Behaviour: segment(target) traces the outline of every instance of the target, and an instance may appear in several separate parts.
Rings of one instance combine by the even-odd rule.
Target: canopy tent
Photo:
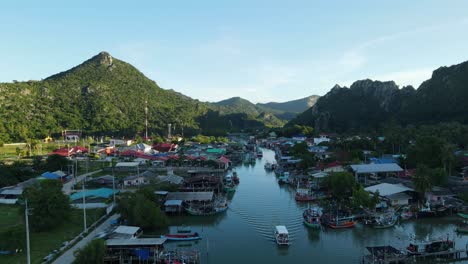
[[[280,234],[288,234],[288,232],[285,226],[276,226],[276,231]]]

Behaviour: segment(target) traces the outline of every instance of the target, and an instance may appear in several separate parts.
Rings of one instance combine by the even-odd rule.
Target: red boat
[[[185,241],[196,240],[201,239],[201,238],[198,233],[194,232],[196,233],[184,234],[172,234],[162,235],[161,238],[165,238],[168,240],[181,241]]]
[[[333,229],[339,229],[350,228],[354,227],[356,223],[353,216],[343,217],[336,217],[326,214],[325,213],[322,217],[322,223],[329,227]]]

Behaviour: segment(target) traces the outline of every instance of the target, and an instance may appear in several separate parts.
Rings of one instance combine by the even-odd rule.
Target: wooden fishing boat
[[[350,228],[355,227],[356,223],[354,219],[354,216],[335,216],[328,214],[324,214],[321,219],[323,224],[333,229],[339,229]]]
[[[447,239],[440,239],[429,241],[415,241],[411,242],[407,248],[406,248],[408,255],[422,255],[430,253],[434,253],[445,252],[452,250],[454,247],[454,242],[451,240]]]
[[[456,230],[457,233],[468,234],[468,224],[464,224],[466,225],[458,226]]]
[[[188,241],[197,240],[201,239],[201,238],[197,232],[193,233],[185,234],[171,234],[161,235],[161,238],[166,238],[167,240],[176,241]]]
[[[457,214],[458,216],[464,219],[468,219],[468,213],[463,213],[461,212]]]
[[[216,201],[210,205],[204,206],[190,206],[185,208],[186,212],[191,215],[198,216],[207,216],[219,214],[224,212],[227,211],[228,207],[227,199],[223,198]]]
[[[303,212],[303,220],[304,224],[308,227],[315,228],[320,228],[321,226],[321,217],[320,210],[317,208],[309,208]]]
[[[398,216],[395,214],[393,214],[389,216],[381,216],[380,218],[376,219],[376,222],[371,226],[374,228],[378,229],[382,229],[392,227],[396,224],[398,220]]]
[[[276,226],[275,229],[274,234],[276,242],[279,246],[289,246],[290,242],[289,241],[289,235],[288,231],[285,226]]]

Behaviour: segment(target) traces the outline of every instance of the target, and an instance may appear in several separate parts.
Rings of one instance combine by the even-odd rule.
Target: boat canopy
[[[280,234],[288,234],[288,232],[285,226],[276,226],[276,232]]]

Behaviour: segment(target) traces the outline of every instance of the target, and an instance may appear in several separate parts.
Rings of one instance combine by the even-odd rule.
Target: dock
[[[409,263],[425,263],[426,260],[430,260],[437,263],[450,263],[468,260],[468,243],[464,249],[451,250],[440,252],[426,253],[419,255],[411,255],[403,254],[398,250],[390,246],[372,247],[367,247],[367,250],[371,253],[362,257],[361,264],[386,264]]]

